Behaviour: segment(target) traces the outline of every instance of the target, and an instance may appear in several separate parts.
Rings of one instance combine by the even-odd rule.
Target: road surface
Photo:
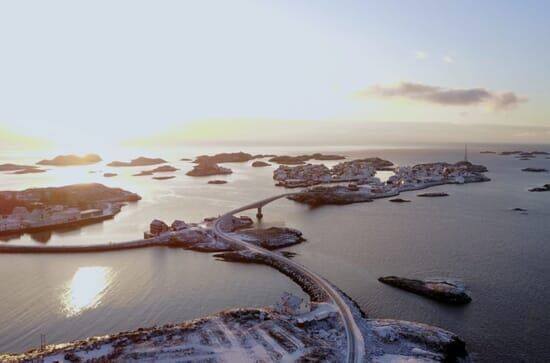
[[[363,336],[346,301],[339,291],[327,281],[315,273],[303,266],[279,254],[238,239],[222,230],[221,225],[225,219],[230,218],[236,214],[247,210],[260,208],[274,201],[291,195],[296,193],[286,193],[258,201],[233,210],[222,215],[213,223],[213,232],[220,238],[236,245],[260,254],[266,255],[273,259],[291,266],[310,278],[317,283],[319,287],[323,289],[337,307],[345,328],[348,345],[347,354],[347,362],[364,362],[365,358],[365,353]]]

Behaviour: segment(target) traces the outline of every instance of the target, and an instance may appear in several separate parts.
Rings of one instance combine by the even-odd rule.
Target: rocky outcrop
[[[44,169],[32,168],[28,168],[30,169],[26,169],[18,170],[10,174],[26,174],[43,173],[47,171]]]
[[[444,197],[449,196],[449,194],[444,192],[431,192],[427,193],[423,193],[416,195],[419,197]]]
[[[38,165],[64,166],[84,165],[88,165],[97,163],[103,160],[99,155],[95,154],[89,154],[82,156],[71,154],[68,155],[60,155],[50,160],[46,159],[37,162]]]
[[[255,161],[250,165],[253,167],[265,167],[270,166],[272,165],[268,163],[263,161]]]
[[[118,161],[114,161],[106,165],[113,167],[123,167],[144,166],[148,166],[153,165],[162,164],[166,163],[166,160],[159,158],[138,157],[134,159],[129,162]]]
[[[368,194],[358,191],[350,191],[348,187],[342,186],[337,186],[329,187],[319,186],[287,197],[289,199],[315,207],[323,205],[335,204],[333,205],[342,205],[361,202],[369,202],[373,200]]]
[[[194,163],[205,163],[216,164],[221,163],[242,162],[246,162],[255,158],[250,154],[242,152],[237,152],[235,153],[220,153],[212,156],[204,155],[198,156],[194,161]]]
[[[12,171],[15,172],[20,171],[35,170],[39,170],[37,166],[31,165],[23,165],[8,163],[4,164],[0,164],[0,172]]]
[[[464,304],[468,303],[472,300],[465,287],[461,282],[453,280],[439,278],[419,280],[393,276],[387,276],[378,278],[380,282],[412,292],[438,301],[450,304]]]
[[[210,180],[206,183],[211,184],[218,185],[222,184],[226,184],[228,182],[225,180],[221,180],[218,179],[214,180]]]
[[[527,172],[534,172],[538,173],[543,172],[548,172],[548,170],[544,168],[539,168],[529,167],[527,168],[523,168],[522,171]]]
[[[400,198],[392,198],[394,199],[390,199],[389,201],[395,203],[407,203],[412,201]]]
[[[327,155],[319,153],[309,155],[289,156],[286,155],[273,157],[268,161],[280,164],[293,165],[297,165],[304,164],[308,161],[313,160],[323,161],[324,160],[341,160],[346,158],[344,156],[336,155]]]
[[[186,173],[186,175],[191,176],[203,176],[224,175],[232,174],[232,170],[228,168],[222,167],[217,164],[208,162],[202,162],[194,166],[192,170]]]
[[[152,178],[152,179],[157,180],[167,180],[175,178],[175,176],[155,176],[153,177]]]
[[[239,232],[238,234],[241,239],[245,241],[271,250],[285,247],[301,243],[306,240],[302,237],[302,232],[298,230],[290,228],[271,227],[266,229],[246,229]]]
[[[529,192],[545,192],[550,191],[550,184],[544,184],[544,185],[540,187],[536,187],[529,189]]]
[[[110,177],[114,177],[118,175],[117,173],[104,173],[103,176],[108,178]]]
[[[163,165],[150,170],[145,170],[133,175],[134,176],[148,176],[153,175],[156,173],[174,172],[180,169],[174,167],[170,165]]]

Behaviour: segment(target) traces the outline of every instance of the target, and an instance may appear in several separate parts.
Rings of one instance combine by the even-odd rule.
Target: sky
[[[114,145],[201,143],[302,143],[335,144],[381,142],[479,142],[550,143],[550,21],[550,4],[546,1],[391,0],[377,1],[282,0],[186,1],[26,1],[0,1],[0,142],[27,146],[54,146],[68,151],[91,151]]]

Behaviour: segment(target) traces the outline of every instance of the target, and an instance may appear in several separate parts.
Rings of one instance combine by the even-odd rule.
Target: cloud
[[[416,50],[414,53],[415,58],[421,60],[423,60],[427,58],[428,57],[428,53],[420,50]]]
[[[446,55],[442,58],[443,62],[450,64],[454,63],[454,59],[453,57],[449,55]]]
[[[483,88],[461,89],[451,89],[417,83],[407,82],[403,82],[395,86],[383,86],[377,85],[365,90],[359,91],[356,95],[364,97],[375,97],[388,98],[399,97],[417,101],[422,101],[440,105],[459,106],[468,106],[487,105],[496,110],[501,110],[513,108],[522,102],[526,102],[527,99],[519,97],[514,92],[497,93]]]

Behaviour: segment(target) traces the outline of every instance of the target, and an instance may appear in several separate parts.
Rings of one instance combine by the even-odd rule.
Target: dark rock
[[[424,193],[416,195],[419,197],[444,197],[449,196],[449,194],[444,192],[428,192],[430,193]]]
[[[47,171],[43,169],[37,169],[31,168],[33,169],[26,169],[18,170],[10,174],[26,174],[39,173],[43,173]]]
[[[158,180],[166,180],[175,178],[175,176],[156,176],[151,179]]]
[[[117,173],[104,173],[103,176],[106,177],[114,177],[118,175]]]
[[[252,163],[252,167],[265,167],[270,166],[272,165],[266,162],[260,161],[255,161]]]
[[[482,151],[479,153],[484,154],[496,154],[496,152],[492,151]]]
[[[527,168],[523,168],[522,171],[527,172],[548,172],[548,170],[544,168],[537,168],[529,167]]]
[[[228,182],[225,180],[211,180],[206,183],[210,184],[225,184]]]
[[[391,199],[388,201],[395,203],[407,203],[412,201],[400,198],[393,198],[395,199]]]
[[[536,187],[529,189],[529,192],[543,192],[550,191],[550,184],[546,184],[540,187]]]
[[[191,176],[202,176],[223,175],[232,174],[232,169],[222,167],[214,163],[202,162],[194,166],[192,170],[186,173],[186,175]]]
[[[393,276],[387,276],[378,278],[380,282],[412,292],[442,302],[453,304],[465,304],[470,302],[471,298],[468,294],[465,288],[461,283],[444,279],[430,279],[422,280],[410,279]]]

